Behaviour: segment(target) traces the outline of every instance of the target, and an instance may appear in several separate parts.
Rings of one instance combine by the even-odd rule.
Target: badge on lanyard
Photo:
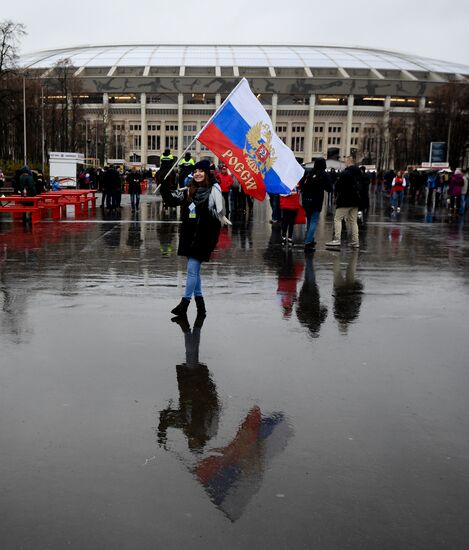
[[[196,207],[194,203],[190,203],[188,209],[189,207],[189,218],[193,218],[192,219],[196,218]]]

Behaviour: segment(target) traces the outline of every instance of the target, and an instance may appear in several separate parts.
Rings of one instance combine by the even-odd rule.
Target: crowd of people
[[[290,248],[297,244],[293,240],[294,227],[298,224],[305,225],[303,244],[305,254],[313,253],[316,247],[315,234],[323,207],[333,216],[333,238],[325,243],[326,249],[337,250],[347,241],[354,250],[360,247],[359,225],[366,226],[370,205],[370,198],[376,202],[378,196],[383,209],[392,217],[400,215],[404,204],[426,207],[430,211],[445,207],[450,218],[463,218],[469,206],[468,193],[469,171],[458,169],[454,171],[418,170],[368,172],[365,166],[358,167],[350,156],[343,171],[328,170],[325,158],[316,159],[312,168],[307,168],[302,178],[291,192],[285,195],[269,194],[272,216],[271,223],[280,226],[280,246]],[[158,171],[140,169],[135,165],[124,172],[112,166],[105,166],[104,170],[89,168],[80,172],[77,183],[80,188],[96,189],[102,192],[101,208],[113,213],[120,209],[123,190],[129,193],[132,213],[139,212],[140,197],[144,190],[154,193],[160,192],[165,208],[180,207],[182,224],[179,242],[178,254],[187,257],[187,277],[185,291],[181,301],[172,311],[176,316],[185,314],[194,296],[198,314],[205,314],[200,264],[209,260],[217,244],[222,225],[230,224],[229,219],[253,211],[253,199],[244,193],[243,187],[226,165],[221,164],[217,167],[207,160],[195,161],[189,152],[178,161],[167,148],[160,159]],[[60,182],[54,180],[47,186],[43,173],[25,166],[17,172],[13,180],[13,192],[31,196],[60,186]],[[5,177],[0,169],[0,184],[4,185]]]

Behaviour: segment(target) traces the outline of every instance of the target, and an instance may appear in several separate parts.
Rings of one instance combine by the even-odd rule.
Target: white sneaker
[[[339,240],[333,240],[331,241],[326,243],[325,246],[328,247],[340,247],[341,243],[341,241]]]
[[[400,207],[397,207],[397,213],[400,213],[401,210]]]

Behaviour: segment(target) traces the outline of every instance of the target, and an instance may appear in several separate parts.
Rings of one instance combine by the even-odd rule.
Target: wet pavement
[[[326,252],[323,243],[331,238],[331,218],[323,216],[317,231],[318,251],[307,258],[301,247],[284,251],[279,245],[279,227],[269,225],[270,208],[257,202],[252,216],[237,216],[231,229],[223,231],[214,259],[202,267],[208,317],[198,320],[192,303],[187,324],[171,322],[170,310],[179,302],[185,280],[185,260],[176,256],[179,225],[175,211],[164,211],[155,196],[144,196],[138,216],[132,215],[127,200],[118,216],[102,214],[59,222],[40,222],[30,233],[4,219],[0,223],[0,302],[1,306],[0,431],[0,549],[203,549],[207,548],[248,549],[466,549],[469,535],[468,345],[469,229],[442,214],[431,217],[420,206],[393,218],[373,206],[360,251]]]

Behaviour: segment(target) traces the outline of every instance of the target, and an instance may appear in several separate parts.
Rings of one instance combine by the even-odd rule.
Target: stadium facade
[[[316,156],[335,156],[339,158],[353,154],[359,160],[386,165],[392,162],[386,132],[390,119],[397,116],[412,122],[416,112],[429,108],[429,96],[439,87],[451,82],[469,84],[469,67],[395,52],[349,47],[231,45],[116,45],[112,46],[88,46],[38,52],[22,56],[20,64],[30,77],[42,79],[53,85],[56,64],[68,59],[71,70],[80,83],[80,97],[89,147],[88,156],[92,156],[94,140],[99,124],[103,125],[107,141],[106,157],[140,160],[144,164],[156,164],[165,147],[180,154],[242,77],[246,78],[271,117],[278,134],[299,157],[307,161]],[[211,155],[197,141],[191,151],[198,156]]]

